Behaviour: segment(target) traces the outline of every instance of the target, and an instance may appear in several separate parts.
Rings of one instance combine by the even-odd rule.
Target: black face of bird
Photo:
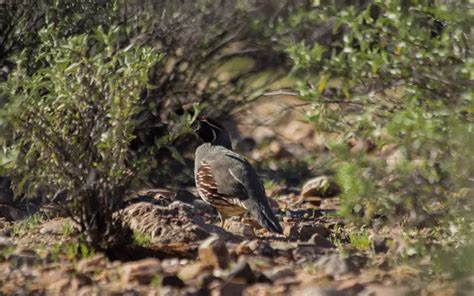
[[[213,142],[218,138],[219,134],[225,131],[225,130],[222,125],[219,124],[219,123],[212,119],[208,117],[199,117],[197,121],[197,125],[194,130],[194,131],[204,142],[208,142],[212,143]]]

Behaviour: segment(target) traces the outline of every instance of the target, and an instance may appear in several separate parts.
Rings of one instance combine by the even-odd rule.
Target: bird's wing
[[[233,190],[226,191],[230,193],[221,192],[223,191],[219,189],[218,182],[219,182],[216,178],[216,171],[213,169],[211,164],[206,161],[201,161],[201,162],[197,170],[196,176],[198,185],[197,188],[200,196],[207,201],[208,197],[214,201],[210,203],[215,203],[223,205],[230,204],[236,204],[240,206],[245,207],[240,201],[247,198],[245,190],[241,184],[231,184],[227,186]],[[219,187],[223,187],[222,185]]]
[[[257,174],[250,164],[242,157],[236,153],[229,151],[227,151],[223,156],[209,162],[214,173],[214,178],[217,185],[217,189],[220,194],[233,197],[242,200],[247,200],[249,197],[249,187],[263,189],[258,178]],[[264,190],[258,193],[265,195]]]
[[[218,192],[223,195],[239,199],[239,204],[241,204],[264,226],[273,232],[282,233],[282,229],[271,208],[267,199],[263,185],[259,179],[257,173],[250,164],[243,157],[232,151],[228,150],[224,153],[224,157],[219,157],[209,163],[212,167],[212,171],[215,172],[214,177]]]

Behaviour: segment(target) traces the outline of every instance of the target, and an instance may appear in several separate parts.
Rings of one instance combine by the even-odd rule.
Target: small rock
[[[291,252],[294,259],[297,263],[301,263],[311,261],[313,261],[320,257],[322,253],[320,249],[313,245],[303,244],[301,244]]]
[[[166,258],[161,261],[161,266],[163,270],[164,273],[169,274],[175,274],[179,272],[181,266],[187,266],[186,263],[181,264],[179,258]]]
[[[262,243],[259,247],[257,251],[257,254],[261,256],[269,257],[273,257],[275,255],[275,251],[271,246],[270,244],[266,242],[262,242]]]
[[[154,258],[150,258],[141,260],[138,261],[125,263],[122,267],[123,272],[122,275],[122,279],[124,283],[137,282],[141,284],[148,284],[152,281],[154,277],[158,275],[162,270],[159,260]]]
[[[59,235],[68,234],[66,233],[72,234],[77,232],[77,227],[76,225],[71,219],[67,218],[57,218],[44,223],[40,231],[41,234],[50,234]]]
[[[93,283],[92,279],[88,276],[84,274],[80,273],[75,273],[72,278],[71,283],[71,287],[73,291],[77,291],[83,287],[92,285]]]
[[[259,249],[262,244],[262,242],[263,241],[256,239],[248,243],[248,246],[252,252],[254,252]]]
[[[239,256],[244,255],[248,255],[253,253],[253,251],[249,246],[249,241],[242,241],[235,249],[235,255]]]
[[[210,213],[214,215],[217,215],[217,213],[215,209],[201,199],[197,199],[192,202],[192,206],[193,205],[195,211],[199,213],[208,214]]]
[[[273,290],[271,284],[265,283],[260,283],[247,287],[244,294],[245,295],[265,296],[269,296],[274,295]]]
[[[213,275],[211,271],[206,271],[199,274],[197,282],[198,282],[199,286],[206,289],[212,287],[216,286],[214,285],[219,285],[223,283],[224,281],[220,278]],[[208,294],[210,293],[206,293],[206,295]]]
[[[347,258],[343,258],[337,254],[333,254],[329,255],[326,255],[320,258],[315,264],[326,274],[335,277],[350,273],[357,274],[359,271],[357,267],[353,264],[351,260]]]
[[[46,273],[41,275],[41,281],[50,293],[59,294],[63,295],[71,289],[71,278],[70,274],[71,270],[62,268],[46,272]]]
[[[367,153],[374,151],[376,147],[376,146],[371,140],[367,139],[364,140],[360,139],[352,138],[348,141],[348,145],[350,148],[350,152],[354,154],[359,154],[364,152]]]
[[[295,273],[293,269],[288,267],[277,267],[275,268],[269,272],[266,272],[265,275],[273,282],[280,279],[288,277],[294,277],[295,275]]]
[[[388,243],[388,239],[385,237],[379,236],[375,236],[377,237],[372,238],[372,243],[375,253],[386,253],[389,249]]]
[[[13,254],[8,257],[8,261],[15,266],[19,267],[24,265],[28,266],[32,266],[37,264],[41,261],[37,254],[33,250],[25,249],[23,250],[16,250]]]
[[[308,243],[313,245],[317,247],[324,248],[333,248],[334,246],[329,240],[321,236],[320,234],[316,233],[308,240]]]
[[[366,255],[360,254],[353,254],[355,255],[351,255],[350,260],[357,268],[362,268],[366,266],[368,262],[368,258]]]
[[[185,287],[185,283],[177,276],[175,275],[169,275],[162,278],[162,286],[169,286],[177,288],[181,288]]]
[[[398,163],[399,163],[403,160],[407,158],[406,157],[402,150],[398,148],[394,148],[393,150],[391,149],[387,149],[386,155],[384,157],[387,164],[387,168],[389,172],[395,169]]]
[[[363,291],[365,287],[360,283],[360,279],[358,278],[352,277],[354,278],[349,278],[340,282],[338,286],[338,290],[341,291],[349,293],[351,295],[356,295],[362,291]]]
[[[2,226],[0,222],[0,237],[11,237],[11,229],[9,228],[3,228],[2,230]]]
[[[0,236],[0,252],[1,252],[6,249],[15,246],[8,238],[4,236]]]
[[[337,195],[340,191],[338,186],[330,177],[326,176],[320,176],[309,180],[306,182],[302,189],[301,195],[303,198],[303,200],[308,197],[320,197],[324,198],[333,197]]]
[[[187,265],[182,268],[178,273],[178,277],[184,281],[188,281],[195,278],[199,275],[202,270],[201,264],[199,263],[195,263],[193,264]]]
[[[293,239],[297,238],[298,234],[298,230],[297,226],[293,225],[288,225],[286,226],[285,227],[283,233],[285,236],[291,239]]]
[[[245,290],[246,286],[245,284],[232,282],[227,282],[222,285],[216,289],[213,289],[212,293],[210,294],[213,296],[239,296],[243,295],[243,291]]]
[[[309,208],[321,208],[321,205],[323,201],[323,198],[319,196],[307,196],[305,197],[301,197],[301,202],[302,202],[304,207]]]
[[[328,229],[322,225],[308,225],[308,224],[300,227],[299,232],[299,239],[302,241],[306,241],[316,234],[317,234],[322,237],[327,237],[329,233]]]
[[[245,237],[249,237],[251,238],[255,237],[255,234],[252,227],[250,225],[242,223],[239,221],[228,221],[230,220],[226,221],[226,227],[227,231],[232,233],[241,235]]]
[[[315,217],[317,214],[316,210],[312,208],[307,208],[309,209],[299,210],[294,210],[286,209],[285,214],[284,221],[286,217],[287,218],[286,221],[295,219],[296,220],[300,220],[309,217]]]
[[[400,296],[409,294],[410,290],[409,288],[401,286],[386,286],[375,284],[374,284],[367,286],[359,295],[365,296],[374,295],[395,296]]]
[[[316,285],[310,285],[301,287],[295,289],[291,295],[298,296],[347,296],[352,295],[345,292],[339,291],[335,289],[328,288],[324,288]]]
[[[239,279],[243,280],[248,284],[252,284],[256,281],[256,277],[254,273],[248,263],[244,261],[241,261],[235,265],[232,269],[229,274],[229,278],[233,280],[235,279]]]
[[[264,283],[271,284],[272,282],[272,280],[268,278],[265,274],[262,273],[258,273],[257,277],[256,278],[257,283]]]
[[[379,158],[384,158],[389,156],[398,150],[398,145],[396,144],[386,144],[381,147],[379,153],[378,151],[377,155]]]
[[[104,255],[99,253],[100,254],[97,254],[92,257],[81,259],[77,264],[77,270],[83,273],[87,274],[91,274],[98,270],[106,267],[106,260]]]
[[[202,242],[199,248],[199,258],[202,266],[211,266],[215,268],[219,268],[224,269],[229,265],[230,260],[230,256],[227,248],[224,241],[220,238],[216,236],[211,236],[211,237]]]
[[[179,288],[177,288],[169,286],[164,286],[158,291],[161,293],[157,294],[153,294],[149,293],[148,295],[154,295],[167,296],[178,296],[182,295]],[[135,289],[131,290],[136,293],[131,294],[134,295],[147,295],[146,292],[145,294],[146,289],[141,293]]]

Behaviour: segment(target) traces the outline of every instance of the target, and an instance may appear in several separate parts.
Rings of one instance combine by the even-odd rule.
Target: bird
[[[204,143],[197,147],[195,154],[195,164],[194,173],[197,190],[201,198],[218,212],[221,222],[221,227],[224,227],[225,220],[232,216],[241,216],[248,211],[257,220],[259,224],[272,232],[282,234],[283,230],[270,205],[262,183],[252,165],[241,155],[233,151],[230,136],[224,127],[216,120],[206,116],[199,116],[193,130]]]

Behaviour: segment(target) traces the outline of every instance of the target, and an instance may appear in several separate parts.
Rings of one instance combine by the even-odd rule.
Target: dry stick
[[[278,90],[276,91],[268,92],[261,95],[262,96],[271,96],[284,95],[289,96],[302,97],[298,93],[290,91],[282,90]],[[365,104],[360,102],[356,102],[340,100],[319,100],[314,103],[332,104],[330,103],[342,104],[346,104],[361,105],[363,106],[367,104]],[[307,103],[310,104],[312,103]]]

